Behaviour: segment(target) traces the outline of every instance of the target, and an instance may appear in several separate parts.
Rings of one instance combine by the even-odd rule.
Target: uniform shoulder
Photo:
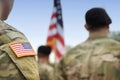
[[[96,43],[94,42],[98,43],[102,43],[105,44],[103,43],[108,44],[120,44],[120,42],[109,38],[105,38],[103,39],[99,39],[92,42]]]
[[[62,57],[61,63],[63,63],[68,64],[73,62],[74,64],[74,61],[78,59],[79,58],[80,58],[86,54],[87,54],[88,51],[92,48],[90,44],[89,46],[89,44],[85,42],[86,43],[82,43],[78,45],[77,45],[69,50],[69,52],[68,50],[63,58]],[[88,45],[87,47],[85,46]]]
[[[108,47],[115,48],[119,48],[120,50],[120,42],[112,39],[108,39],[108,40],[103,41],[103,45],[104,44]]]
[[[113,48],[118,47],[119,47],[120,43],[120,42],[117,41],[109,38],[102,38],[104,39],[99,39],[91,41],[91,44],[89,45],[92,45],[98,48],[98,47],[102,47],[106,48],[106,49],[110,47],[115,47]]]
[[[92,42],[86,42],[88,41],[84,42],[80,44],[79,44],[72,48],[68,51],[66,52],[66,56],[75,55],[80,54],[78,55],[82,55],[85,51],[86,50],[88,50],[92,48],[93,46],[94,45],[90,43]]]
[[[54,70],[52,66],[48,64],[38,64],[39,70],[45,70],[46,72],[46,69],[49,73],[49,71],[53,71]]]

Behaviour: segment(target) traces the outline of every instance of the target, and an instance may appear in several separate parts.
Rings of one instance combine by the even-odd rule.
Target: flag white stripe
[[[54,29],[50,30],[49,29],[48,36],[52,36],[57,34],[57,31],[55,27]]]
[[[64,47],[58,39],[57,42],[57,46],[56,44],[58,51],[62,54],[64,54],[65,48]]]
[[[55,17],[51,19],[51,23],[49,24],[53,25],[51,24],[56,24],[57,23],[57,19]]]
[[[62,28],[58,23],[57,30],[59,35],[61,35],[61,37],[64,37],[64,33]]]

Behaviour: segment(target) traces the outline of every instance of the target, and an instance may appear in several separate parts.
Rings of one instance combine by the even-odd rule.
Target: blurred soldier
[[[38,49],[38,61],[39,73],[40,77],[41,75],[40,80],[55,80],[54,73],[54,68],[50,65],[49,60],[49,56],[51,52],[51,48],[48,46],[40,46]]]
[[[111,23],[112,22],[106,11],[102,8],[93,8],[89,10],[88,10],[85,16],[86,22],[85,27],[89,33],[89,37],[86,41],[79,45],[78,45],[69,51],[68,51],[67,55],[63,58],[60,64],[60,69],[62,70],[65,80],[120,80],[120,43],[114,40],[112,40],[107,37],[109,33],[109,26]]]
[[[0,80],[39,80],[39,75],[36,61],[35,57],[35,53],[26,37],[25,37],[23,33],[17,30],[11,26],[5,23],[4,20],[6,20],[12,8],[14,0],[0,0]]]
[[[40,46],[38,49],[38,64],[39,70],[40,80],[63,80],[63,78],[62,78],[57,70],[57,65],[56,64],[54,65],[50,64],[49,61],[49,56],[51,52],[51,48],[48,46]]]

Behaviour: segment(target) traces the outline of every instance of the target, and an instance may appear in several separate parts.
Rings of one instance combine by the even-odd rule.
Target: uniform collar
[[[86,40],[90,40],[88,41],[93,40],[99,39],[108,38],[108,36],[98,35],[90,35],[88,39]]]

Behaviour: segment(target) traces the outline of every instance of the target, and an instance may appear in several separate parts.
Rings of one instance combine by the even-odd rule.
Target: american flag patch
[[[13,51],[17,57],[30,56],[36,55],[35,52],[30,44],[31,43],[10,43],[10,47]]]

